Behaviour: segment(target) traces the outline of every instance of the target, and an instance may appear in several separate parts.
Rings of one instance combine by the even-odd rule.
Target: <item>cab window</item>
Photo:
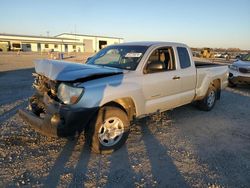
[[[182,69],[190,67],[191,65],[190,57],[188,52],[186,48],[184,47],[177,47],[177,50],[180,63],[180,66]]]

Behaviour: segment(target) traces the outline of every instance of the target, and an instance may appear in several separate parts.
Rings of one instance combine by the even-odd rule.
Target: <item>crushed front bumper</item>
[[[98,108],[73,108],[69,105],[63,105],[53,100],[46,94],[42,98],[42,102],[45,109],[45,113],[43,113],[42,117],[35,114],[32,109],[26,110],[19,110],[19,114],[23,119],[25,121],[30,124],[32,128],[44,135],[54,137],[61,137],[74,136],[77,132],[81,132],[90,121],[91,119],[98,110]]]

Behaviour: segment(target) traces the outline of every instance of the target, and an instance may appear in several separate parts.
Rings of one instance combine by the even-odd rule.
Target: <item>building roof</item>
[[[67,33],[63,33],[55,36],[56,37],[63,35],[66,35],[79,36],[95,37],[106,38],[121,39],[124,39],[120,37],[113,37],[103,36],[93,35],[79,34]]]
[[[75,40],[70,38],[65,38],[51,37],[41,36],[33,35],[29,35],[15,34],[4,33],[0,33],[0,36],[4,36],[19,37],[23,37],[36,38],[51,39],[55,39],[59,40],[57,39],[61,40],[65,39],[66,40]]]

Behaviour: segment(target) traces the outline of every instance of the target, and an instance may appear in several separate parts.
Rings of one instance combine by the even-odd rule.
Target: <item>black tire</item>
[[[236,84],[229,80],[228,82],[228,86],[232,88],[238,86]]]
[[[210,111],[214,106],[216,102],[217,91],[215,87],[211,85],[209,87],[206,95],[205,98],[199,101],[198,102],[198,108],[201,110],[206,111]]]
[[[128,117],[126,113],[122,110],[116,107],[104,107],[99,110],[97,115],[93,119],[89,125],[88,129],[86,131],[86,140],[89,144],[92,151],[96,153],[105,154],[109,154],[117,150],[124,145],[128,137],[130,131],[129,130],[130,127]],[[113,139],[115,143],[112,145],[108,145],[108,139],[106,139],[106,143],[105,144],[105,139],[101,140],[100,135],[102,134],[104,135],[107,129],[105,130],[104,126],[110,122],[115,123],[111,121],[114,119],[119,122],[119,126],[124,128],[119,128],[115,130],[119,130],[118,129],[123,131],[123,133]],[[112,135],[108,130],[106,134],[109,136]]]

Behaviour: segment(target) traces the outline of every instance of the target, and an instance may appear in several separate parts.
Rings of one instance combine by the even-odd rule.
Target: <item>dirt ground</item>
[[[126,145],[111,155],[99,155],[91,153],[82,136],[75,140],[55,139],[45,137],[34,131],[26,124],[20,118],[16,113],[18,109],[23,108],[27,105],[27,99],[33,92],[31,86],[33,80],[31,74],[34,70],[31,61],[41,55],[29,55],[13,56],[0,54],[0,187],[16,187],[20,186],[29,187],[119,187],[250,187],[250,87],[245,85],[234,89],[228,88],[222,92],[221,100],[217,102],[215,108],[209,112],[198,111],[193,105],[187,105],[162,114],[158,116],[152,116],[141,120],[134,124]],[[80,61],[83,56],[76,56]]]

